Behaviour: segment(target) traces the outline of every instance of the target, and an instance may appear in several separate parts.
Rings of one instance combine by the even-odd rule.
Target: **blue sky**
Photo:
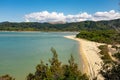
[[[4,21],[17,22],[21,22],[25,21],[25,15],[36,12],[48,11],[50,13],[55,12],[59,13],[63,13],[65,15],[69,15],[69,14],[73,15],[85,12],[89,14],[93,14],[97,12],[103,12],[112,10],[117,11],[118,11],[119,7],[118,4],[120,1],[120,0],[0,0],[0,22]]]

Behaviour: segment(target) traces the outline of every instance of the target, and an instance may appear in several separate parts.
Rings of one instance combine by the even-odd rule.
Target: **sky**
[[[108,20],[120,18],[120,12],[119,10],[120,6],[118,4],[120,1],[120,0],[0,0],[0,22],[8,21],[11,22],[55,22],[59,21],[66,22],[76,22],[88,20],[98,21],[101,20]]]

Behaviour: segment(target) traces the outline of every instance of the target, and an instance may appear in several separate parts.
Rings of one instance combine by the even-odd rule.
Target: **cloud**
[[[116,12],[113,10],[112,10],[108,12],[96,12],[93,16],[92,20],[96,21],[105,20],[109,20],[116,19],[120,18],[120,13]]]
[[[47,11],[43,11],[41,12],[37,12],[25,15],[25,18],[26,22],[30,22],[31,21],[36,22],[34,21],[39,22],[51,22],[64,21],[65,23],[65,17],[63,13],[59,13],[55,12],[50,13]]]
[[[85,12],[78,14],[74,15],[68,14],[70,15],[64,15],[64,13],[51,12],[51,13],[47,11],[37,12],[32,13],[25,15],[25,21],[28,22],[42,22],[40,23],[47,22],[77,22],[89,20],[96,21],[105,20],[109,20],[116,19],[120,18],[120,13],[116,12],[113,10],[109,11],[103,12],[97,12],[93,14],[89,14],[86,12]]]
[[[67,23],[68,22],[78,22],[82,21],[89,20],[92,16],[85,12],[80,14],[74,15],[67,15],[65,19]]]

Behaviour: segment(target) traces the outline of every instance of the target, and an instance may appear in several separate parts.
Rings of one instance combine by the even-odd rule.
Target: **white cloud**
[[[25,15],[25,19],[27,22],[31,21],[44,22],[54,22],[61,21],[65,21],[65,17],[63,13],[59,13],[55,12],[50,13],[47,11],[43,11],[41,12],[37,12]]]
[[[116,12],[113,10],[106,12],[97,12],[94,14],[88,14],[87,12],[79,13],[81,14],[72,15],[68,14],[70,15],[64,15],[63,13],[51,12],[51,13],[47,11],[37,12],[32,13],[25,15],[25,21],[28,22],[77,22],[89,20],[97,21],[104,20],[110,20],[120,18],[120,13]]]
[[[92,17],[92,16],[88,14],[85,12],[80,14],[74,15],[67,15],[66,18],[66,22],[78,22],[87,20]]]
[[[108,12],[96,12],[93,16],[92,20],[98,21],[103,20],[109,20],[116,19],[120,18],[120,13],[116,12],[113,10],[112,10]]]

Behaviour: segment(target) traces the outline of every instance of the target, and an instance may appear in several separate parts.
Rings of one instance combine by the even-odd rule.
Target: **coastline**
[[[4,30],[0,30],[0,32],[61,32],[65,33],[69,32],[68,33],[72,31],[36,31],[38,30],[34,31],[10,31]],[[73,31],[71,32],[80,33],[77,31]]]
[[[85,40],[86,39],[75,38],[75,35],[72,35],[68,36],[63,36],[66,38],[78,41],[79,47],[79,51],[81,52],[79,52],[82,57],[83,63],[83,70],[84,68],[83,73],[87,73],[85,74],[89,75],[90,79],[91,80],[97,76],[98,80],[104,80],[102,76],[97,74],[99,73],[99,69],[100,70],[102,66],[101,67],[102,61],[98,53],[99,53],[100,50],[98,48],[99,45],[104,45],[101,43],[99,43],[91,41]]]

